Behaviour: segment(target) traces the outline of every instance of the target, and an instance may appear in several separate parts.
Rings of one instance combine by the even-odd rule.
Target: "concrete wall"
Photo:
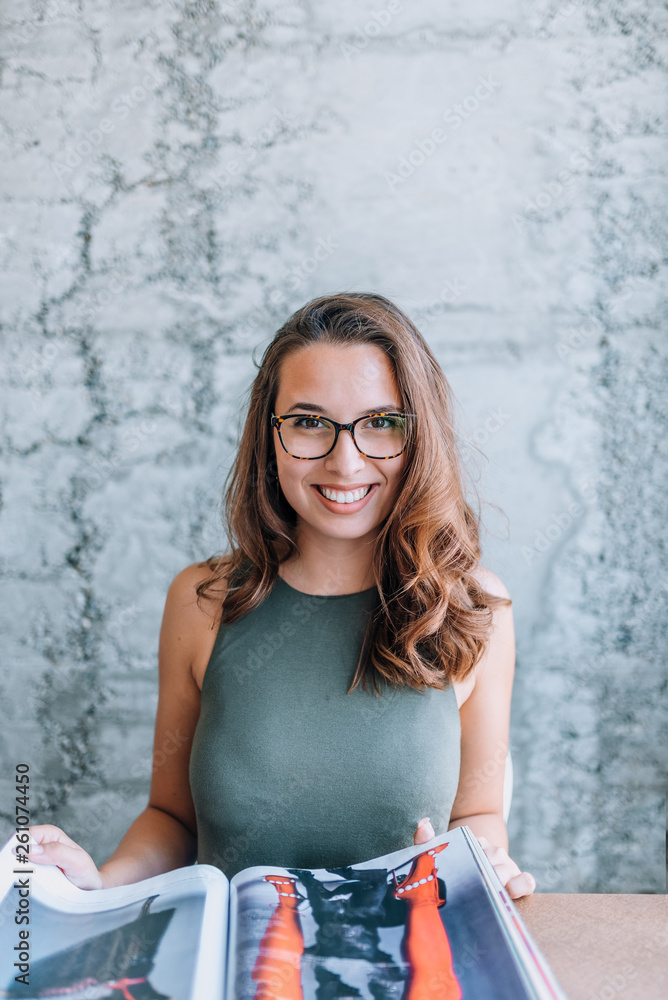
[[[58,823],[101,864],[146,803],[157,687],[157,639],[166,588],[178,569],[221,548],[220,497],[256,355],[291,311],[316,295],[343,290],[380,290],[405,308],[431,343],[459,399],[466,459],[486,500],[485,563],[499,574],[514,597],[518,650],[512,721],[515,791],[509,826],[512,856],[548,891],[665,892],[665,522],[666,340],[658,325],[665,312],[665,118],[666,10],[658,3],[439,0],[299,3],[55,0],[4,6],[2,98],[2,406],[1,443],[2,773],[0,812],[7,836],[13,825],[13,766],[22,759],[32,763],[32,821]]]

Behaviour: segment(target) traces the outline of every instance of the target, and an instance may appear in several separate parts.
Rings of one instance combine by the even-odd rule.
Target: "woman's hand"
[[[508,855],[502,847],[493,845],[484,837],[477,837],[479,842],[492,865],[499,879],[510,895],[514,899],[533,893],[536,887],[535,878],[528,872],[522,872],[519,867]],[[414,844],[424,844],[436,836],[428,816],[419,821],[414,837]]]
[[[536,887],[536,882],[533,876],[528,872],[522,872],[519,867],[509,856],[503,847],[493,845],[484,837],[477,838],[489,860],[492,864],[499,879],[510,895],[514,899],[533,893]]]
[[[30,848],[27,855],[30,863],[56,865],[74,885],[82,889],[104,889],[103,879],[92,858],[57,826],[46,824],[27,827],[27,831],[36,844],[19,845]],[[17,851],[17,844],[13,849],[14,854],[24,854],[23,850]]]
[[[414,835],[414,844],[421,844],[427,842],[435,837],[435,833],[428,817],[423,817],[418,823],[416,831]]]

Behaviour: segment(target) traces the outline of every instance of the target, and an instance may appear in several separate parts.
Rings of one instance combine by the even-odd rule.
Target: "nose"
[[[348,477],[364,468],[366,458],[358,451],[350,431],[341,429],[335,447],[325,459],[325,465],[328,471]]]

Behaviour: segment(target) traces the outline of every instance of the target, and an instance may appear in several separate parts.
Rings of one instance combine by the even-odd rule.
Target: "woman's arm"
[[[192,864],[196,861],[196,835],[172,815],[152,806],[147,806],[132,824],[109,859],[98,868],[104,888],[130,884],[170,870]]]
[[[192,740],[200,713],[200,693],[192,669],[205,630],[210,630],[211,618],[197,607],[195,588],[203,577],[202,568],[194,563],[176,576],[168,590],[159,638],[159,693],[153,749],[153,767],[148,806],[127,831],[115,852],[99,868],[105,887],[130,883],[195,862],[197,854],[196,817],[189,784],[189,765]]]
[[[461,760],[459,785],[453,805],[448,829],[467,824],[478,838],[510,894],[515,897],[534,891],[535,881],[529,873],[521,873],[519,867],[507,856],[508,836],[503,814],[503,793],[505,765],[509,742],[510,711],[515,662],[515,641],[512,605],[502,605],[493,610],[493,630],[485,651],[475,668],[475,682],[473,690],[460,709],[461,737]],[[495,595],[509,597],[507,589],[496,575],[479,567],[475,575],[487,591]]]
[[[211,617],[197,607],[195,588],[204,575],[202,568],[195,563],[177,575],[168,589],[159,638],[159,694],[153,746],[153,768],[148,805],[127,830],[113,854],[97,870],[89,855],[57,827],[48,825],[31,827],[30,832],[44,849],[38,854],[29,853],[31,861],[58,865],[73,882],[83,888],[106,888],[133,883],[155,875],[194,863],[197,853],[196,821],[189,781],[190,750],[200,708],[200,691],[193,674],[192,666],[203,647],[211,642]]]

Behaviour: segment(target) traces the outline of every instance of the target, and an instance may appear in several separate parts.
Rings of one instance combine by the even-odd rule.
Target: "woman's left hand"
[[[479,842],[489,860],[493,866],[499,879],[510,895],[514,899],[533,893],[536,887],[535,878],[528,872],[522,872],[519,867],[508,855],[502,847],[493,845],[484,837],[477,837]],[[436,836],[428,816],[419,821],[414,837],[414,844],[426,843]]]
[[[534,877],[528,872],[522,872],[519,867],[509,856],[503,847],[492,845],[488,839],[481,836],[477,838],[485,853],[494,868],[499,879],[508,892],[511,898],[516,899],[534,892],[536,885]]]

